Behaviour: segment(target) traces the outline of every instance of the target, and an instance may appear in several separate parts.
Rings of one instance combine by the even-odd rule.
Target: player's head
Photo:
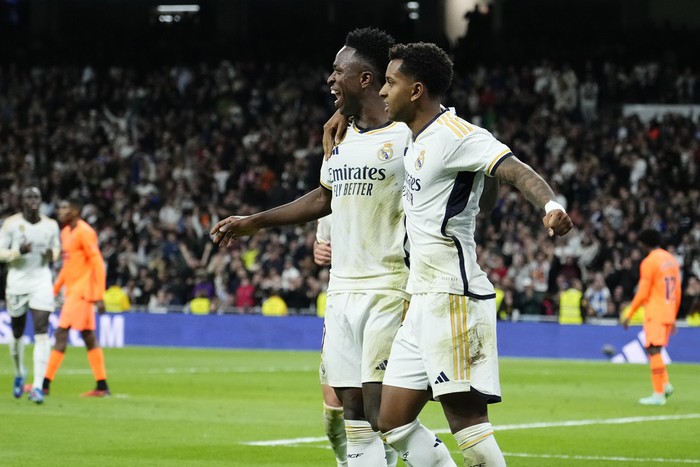
[[[30,214],[34,215],[38,214],[40,208],[41,202],[41,193],[38,187],[31,186],[33,187],[28,187],[23,190],[21,196],[22,208],[25,214]]]
[[[652,229],[648,229],[641,231],[638,237],[638,241],[644,250],[648,251],[652,250],[661,246],[662,240],[662,236],[660,232],[656,230]]]
[[[352,30],[347,36],[345,44],[337,54],[333,66],[333,71],[329,76],[327,81],[331,88],[331,92],[336,96],[335,107],[344,115],[348,116],[357,114],[361,111],[363,91],[371,97],[376,98],[378,89],[382,86],[390,49],[395,43],[394,39],[388,34],[376,28],[364,28]]]
[[[70,198],[60,201],[58,208],[58,220],[63,224],[70,224],[80,218],[82,207],[81,201],[76,198]]]
[[[390,51],[389,57],[390,61],[386,73],[386,81],[380,92],[386,103],[388,115],[391,120],[409,122],[414,118],[416,105],[420,100],[439,101],[449,88],[453,77],[453,63],[446,53],[435,44],[418,42],[409,44],[396,44]]]

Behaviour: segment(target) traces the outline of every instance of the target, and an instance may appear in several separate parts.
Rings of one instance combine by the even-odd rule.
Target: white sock
[[[506,467],[506,462],[493,434],[493,429],[491,423],[480,423],[466,428],[454,434],[455,438],[462,453],[466,466],[481,465],[488,467]]]
[[[410,467],[457,467],[444,443],[433,433],[425,427],[417,419],[408,424],[394,429],[387,432],[382,435],[386,443],[396,450],[403,461]]]
[[[396,467],[398,458],[398,454],[392,447],[385,443],[384,442],[385,458],[387,463],[387,467]]]
[[[34,336],[35,344],[34,342],[33,363],[34,378],[32,387],[35,388],[41,389],[49,358],[51,349],[51,346],[48,334],[37,334]]]
[[[347,439],[347,458],[349,467],[380,466],[386,466],[384,445],[378,433],[373,430],[369,422],[364,420],[345,420],[345,427]]]
[[[336,458],[338,467],[343,467],[347,466],[347,458],[345,425],[343,417],[343,408],[329,406],[323,403],[324,411],[324,429]]]
[[[14,365],[15,373],[15,377],[21,376],[24,377],[26,372],[24,366],[24,342],[22,336],[18,339],[15,338],[14,335],[10,335],[9,342],[9,349],[10,355]]]

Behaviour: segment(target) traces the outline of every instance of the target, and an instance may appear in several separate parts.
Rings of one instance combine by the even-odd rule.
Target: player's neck
[[[361,110],[355,116],[355,125],[360,128],[364,129],[379,128],[386,124],[389,120],[384,109],[384,102],[380,99],[368,99],[363,102]]]
[[[418,104],[414,117],[410,122],[406,122],[412,132],[414,138],[418,136],[425,128],[443,112],[439,102],[431,102],[423,105]]]
[[[23,217],[29,222],[33,224],[35,224],[39,222],[41,218],[39,212],[26,211],[23,213]]]

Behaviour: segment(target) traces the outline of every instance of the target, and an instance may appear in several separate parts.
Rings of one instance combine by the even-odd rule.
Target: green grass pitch
[[[334,459],[323,437],[317,367],[320,358],[316,352],[209,350],[134,347],[105,350],[108,373],[113,396],[107,399],[81,399],[78,394],[93,388],[94,384],[83,348],[70,348],[45,403],[40,406],[11,397],[12,373],[6,350],[0,368],[0,466],[50,465],[55,466],[335,466]],[[644,407],[636,400],[651,393],[649,370],[645,365],[615,365],[603,362],[516,359],[503,359],[500,363],[504,402],[491,407],[491,420],[497,429],[496,435],[509,466],[569,466],[686,465],[700,464],[700,366],[674,363],[668,368],[676,391],[665,407]],[[430,403],[421,416],[422,422],[439,433],[459,466],[463,463],[437,403]],[[27,350],[27,368],[31,368],[31,346]]]

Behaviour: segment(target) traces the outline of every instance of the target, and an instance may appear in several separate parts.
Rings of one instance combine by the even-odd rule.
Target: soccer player
[[[332,388],[328,383],[325,367],[321,363],[319,372],[323,401],[323,411],[324,429],[336,458],[338,467],[347,466],[347,440],[345,432],[342,404]],[[316,241],[313,248],[314,262],[320,266],[330,266],[332,251],[330,240],[331,215],[319,219],[316,232]]]
[[[21,196],[22,212],[9,217],[4,221],[0,230],[0,261],[9,263],[6,287],[7,310],[11,318],[12,334],[9,345],[10,353],[15,369],[13,392],[15,398],[20,398],[25,391],[24,344],[22,338],[26,324],[28,310],[31,311],[34,327],[33,382],[28,396],[31,401],[39,404],[43,402],[42,383],[50,352],[50,343],[48,333],[48,324],[50,313],[54,311],[55,306],[52,291],[52,274],[49,264],[58,259],[60,251],[59,229],[56,221],[40,214],[41,194],[39,189],[35,187],[24,188]]]
[[[622,323],[626,330],[631,319],[641,306],[645,307],[644,327],[646,351],[649,357],[653,390],[652,396],[640,399],[639,403],[646,405],[664,405],[667,398],[673,393],[673,388],[669,381],[667,370],[661,354],[661,349],[667,345],[670,334],[675,331],[675,323],[681,300],[681,286],[680,265],[673,255],[661,248],[662,235],[657,230],[647,229],[639,234],[638,240],[645,257],[640,264],[640,277],[637,290],[632,302],[629,313]]]
[[[495,293],[492,285],[477,264],[474,236],[475,221],[485,177],[495,177],[516,187],[535,205],[544,211],[543,223],[550,236],[566,234],[573,223],[546,182],[527,165],[519,161],[507,146],[495,139],[489,132],[462,119],[441,106],[441,97],[446,93],[453,76],[452,62],[443,50],[433,44],[417,43],[392,47],[385,83],[380,92],[391,120],[406,123],[412,132],[403,157],[405,170],[403,201],[411,255],[408,291],[413,295],[406,317],[394,340],[384,381],[378,425],[385,441],[394,448],[409,466],[444,465],[434,455],[433,440],[416,435],[419,424],[417,417],[431,395],[441,403],[451,430],[457,441],[466,465],[503,466],[505,462],[489,422],[487,405],[501,400],[497,357]]]
[[[61,237],[63,264],[53,288],[54,295],[58,295],[61,288],[65,287],[64,300],[59,319],[58,327],[55,333],[55,344],[51,353],[43,384],[44,394],[49,393],[51,383],[64,358],[67,345],[68,331],[72,328],[80,331],[86,347],[88,360],[97,384],[95,389],[82,394],[83,397],[105,397],[111,395],[107,384],[103,351],[98,345],[95,332],[96,324],[94,308],[96,307],[100,313],[104,312],[103,296],[105,291],[106,278],[104,261],[99,249],[96,232],[89,224],[80,218],[82,206],[77,199],[60,201],[58,209],[58,218],[63,225]]]
[[[382,382],[392,341],[400,325],[409,297],[405,290],[408,273],[405,257],[403,215],[399,193],[404,179],[402,157],[408,132],[405,125],[389,121],[378,93],[383,83],[390,48],[394,41],[390,36],[376,29],[353,30],[347,37],[345,46],[337,53],[328,81],[339,113],[355,118],[345,138],[334,150],[333,158],[324,161],[321,170],[321,187],[289,204],[244,218],[230,217],[219,222],[211,231],[214,242],[229,245],[237,236],[253,234],[261,228],[301,223],[320,218],[332,212],[332,239],[343,248],[333,248],[322,357],[329,383],[335,390],[343,406],[347,439],[347,461],[349,466],[386,465],[384,446],[378,435],[376,422],[381,398]],[[440,442],[436,449],[449,460],[449,452]]]

